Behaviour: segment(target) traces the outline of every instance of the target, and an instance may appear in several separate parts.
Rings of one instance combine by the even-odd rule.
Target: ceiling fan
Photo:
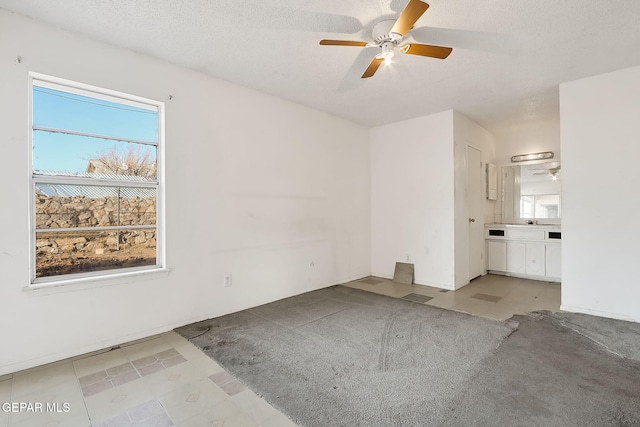
[[[320,45],[346,46],[369,47],[378,47],[383,51],[373,59],[361,78],[367,78],[372,77],[383,62],[389,62],[394,57],[396,46],[401,53],[443,59],[448,58],[453,48],[413,43],[407,43],[399,46],[403,39],[422,15],[428,9],[429,5],[421,0],[411,0],[402,12],[397,20],[383,20],[375,25],[372,32],[374,42],[335,40],[321,40]]]
[[[552,167],[545,169],[532,169],[539,172],[534,172],[533,175],[547,175],[551,176],[552,180],[556,181],[560,172],[561,168],[562,167],[558,166],[556,167]]]

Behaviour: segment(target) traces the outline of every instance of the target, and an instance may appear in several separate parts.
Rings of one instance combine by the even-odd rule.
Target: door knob
[[[473,218],[469,218],[469,222],[475,222],[475,219]]]

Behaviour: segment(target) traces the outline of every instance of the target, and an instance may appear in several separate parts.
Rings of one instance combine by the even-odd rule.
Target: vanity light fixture
[[[511,162],[513,163],[527,161],[540,160],[547,159],[551,159],[555,156],[553,152],[548,151],[546,152],[534,153],[530,154],[516,155],[511,157]]]

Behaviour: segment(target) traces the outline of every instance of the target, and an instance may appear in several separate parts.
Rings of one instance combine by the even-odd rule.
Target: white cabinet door
[[[534,275],[539,276],[545,276],[546,269],[545,244],[527,243],[526,246],[526,274]]]
[[[560,279],[561,277],[561,245],[548,244],[546,248],[546,275],[551,278]]]
[[[500,241],[487,241],[487,250],[488,254],[487,261],[487,270],[490,270],[504,272],[508,269],[507,268],[506,242]]]
[[[507,258],[507,272],[521,274],[525,274],[526,270],[525,265],[526,244],[518,242],[508,242],[506,246]]]

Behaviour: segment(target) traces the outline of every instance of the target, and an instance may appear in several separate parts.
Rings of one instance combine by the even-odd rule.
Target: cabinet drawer
[[[510,238],[526,240],[545,240],[545,231],[540,229],[508,229],[505,234],[507,238]]]

